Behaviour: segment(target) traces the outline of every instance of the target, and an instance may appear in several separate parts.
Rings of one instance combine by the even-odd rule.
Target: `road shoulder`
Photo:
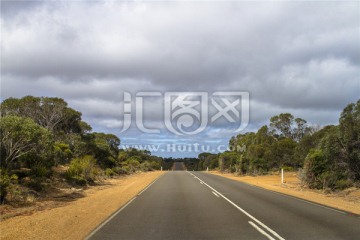
[[[165,172],[156,171],[154,172],[141,173],[118,179],[113,179],[108,183],[112,185],[104,189],[90,189],[86,191],[86,197],[79,199],[64,206],[43,211],[37,212],[29,216],[19,216],[8,219],[4,221],[0,222],[0,229],[1,239],[84,239],[89,233],[130,200]]]

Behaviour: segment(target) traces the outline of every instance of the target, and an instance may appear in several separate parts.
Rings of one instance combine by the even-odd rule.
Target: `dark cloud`
[[[2,38],[1,45],[2,99],[27,95],[57,96],[62,97],[73,107],[83,112],[86,119],[100,130],[109,131],[119,131],[121,125],[123,92],[154,91],[205,91],[211,93],[217,91],[249,91],[251,98],[251,120],[248,130],[253,130],[266,123],[271,116],[284,112],[290,112],[313,123],[326,124],[335,123],[343,106],[360,98],[360,65],[359,2],[141,2],[97,1],[93,2],[45,1],[1,2],[1,22]],[[227,129],[225,122],[219,122],[202,135],[186,141],[200,141],[204,138],[210,138],[214,141],[225,142],[234,133]],[[163,115],[161,101],[147,101],[151,110],[147,115],[148,124],[162,126]],[[160,136],[154,135],[149,139],[159,139],[164,136],[165,140],[178,139],[164,130]],[[129,132],[121,135],[130,139],[139,133]],[[143,143],[147,135],[138,140]]]
[[[19,14],[25,13],[29,11],[33,11],[42,6],[45,2],[45,1],[36,0],[38,1],[29,0],[17,0],[13,1],[9,0],[6,1],[1,1],[1,14],[3,18],[10,18],[15,17]]]

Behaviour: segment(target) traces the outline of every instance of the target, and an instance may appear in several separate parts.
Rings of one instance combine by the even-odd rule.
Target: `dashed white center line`
[[[219,198],[220,196],[213,191],[212,192],[215,196]]]

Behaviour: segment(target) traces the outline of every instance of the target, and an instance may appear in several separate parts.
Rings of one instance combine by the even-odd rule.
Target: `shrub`
[[[329,156],[325,155],[323,149],[312,149],[305,160],[303,178],[304,181],[310,188],[314,188],[326,190],[327,189],[332,190],[339,189],[343,189],[351,185],[351,181],[346,179],[346,172],[340,168],[339,169],[339,164],[336,164],[333,159],[329,159]]]
[[[322,150],[318,149],[314,150],[313,148],[308,155],[305,160],[304,167],[304,182],[311,188],[319,188],[323,187],[324,184],[321,180],[320,175],[323,174],[326,168],[327,164],[324,158],[324,155]]]
[[[109,168],[106,168],[105,171],[105,175],[108,177],[112,177],[116,174],[114,170],[113,172],[113,169]]]
[[[353,185],[351,181],[342,179],[341,180],[337,180],[335,184],[336,189],[342,190],[346,188],[351,187]]]
[[[154,170],[159,170],[161,167],[159,162],[154,161],[153,160],[150,164],[151,169]]]
[[[286,171],[290,172],[294,171],[294,167],[288,166],[284,166],[282,167],[284,171]]]
[[[130,172],[134,172],[138,170],[139,170],[140,166],[139,158],[137,157],[133,157],[129,158],[126,162],[127,166],[130,168]]]
[[[36,177],[41,178],[43,178],[49,176],[50,171],[49,171],[47,167],[40,165],[35,165],[31,170],[31,174]]]
[[[112,169],[116,174],[120,175],[127,174],[127,172],[121,167],[116,167]]]
[[[67,177],[72,180],[79,184],[84,184],[88,182],[92,182],[97,178],[95,177],[99,174],[96,165],[96,160],[91,156],[88,155],[81,158],[76,158],[72,159],[70,163],[69,168],[66,173]]]
[[[132,173],[131,168],[129,166],[125,165],[121,168],[122,170],[125,174],[129,174]]]
[[[140,164],[140,167],[141,171],[150,171],[151,169],[151,165],[148,161],[144,161],[144,162]]]
[[[1,169],[0,170],[0,204],[3,204],[5,201],[5,199],[14,181],[17,181],[18,177],[14,174],[10,176],[9,176],[7,172]]]

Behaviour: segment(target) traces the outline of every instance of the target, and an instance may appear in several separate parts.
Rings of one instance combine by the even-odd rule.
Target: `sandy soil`
[[[221,173],[217,171],[209,171],[209,173],[217,175],[239,181],[274,191],[282,193],[300,198],[332,207],[340,210],[344,210],[356,214],[360,214],[360,189],[354,188],[350,188],[343,191],[338,192],[329,194],[325,194],[321,191],[313,190],[301,187],[300,181],[298,178],[296,173],[292,172],[288,172],[284,174],[284,179],[285,183],[281,184],[281,175],[270,175],[253,177],[251,176],[235,176],[234,174],[226,173]]]
[[[84,191],[84,197],[55,208],[47,209],[42,211],[38,211],[28,216],[17,216],[0,222],[0,239],[82,239],[114,212],[136,195],[153,181],[165,172],[155,172],[141,173],[117,179],[108,180],[106,185],[98,187],[94,187]]]

